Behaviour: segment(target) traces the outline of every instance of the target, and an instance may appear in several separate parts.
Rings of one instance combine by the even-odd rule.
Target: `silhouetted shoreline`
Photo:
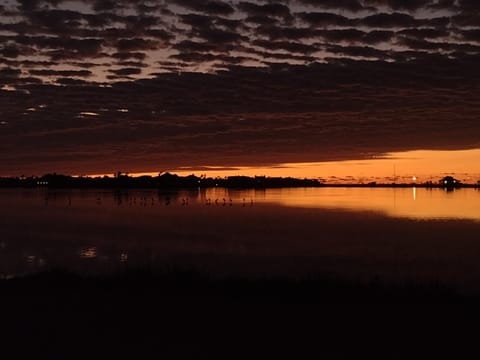
[[[375,182],[363,183],[331,183],[323,182],[317,179],[301,179],[289,177],[275,177],[257,176],[253,177],[243,176],[232,176],[221,178],[215,178],[191,175],[187,176],[180,176],[168,173],[164,173],[157,176],[145,176],[133,177],[119,173],[112,177],[108,176],[98,177],[77,177],[53,173],[38,177],[34,176],[26,177],[0,177],[0,188],[73,188],[77,189],[86,188],[154,188],[177,189],[208,188],[285,188],[308,187],[356,187],[407,188],[411,187],[426,188],[443,188],[447,189],[464,188],[480,188],[480,182],[473,184],[464,184],[450,177],[446,177],[437,183],[430,181],[422,183],[379,183]]]

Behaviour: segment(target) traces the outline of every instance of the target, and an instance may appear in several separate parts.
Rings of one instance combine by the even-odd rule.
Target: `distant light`
[[[416,181],[417,179],[416,175],[415,177],[414,175],[412,178],[413,181]]]
[[[80,112],[79,115],[84,116],[99,116],[99,114],[94,112]]]
[[[90,259],[98,257],[97,256],[97,248],[95,247],[89,247],[81,249],[80,254],[80,258]]]
[[[13,86],[9,85],[3,85],[0,89],[4,91],[17,91],[17,88]]]
[[[128,113],[129,111],[129,109],[121,108],[123,109],[117,109],[118,112],[124,113]]]

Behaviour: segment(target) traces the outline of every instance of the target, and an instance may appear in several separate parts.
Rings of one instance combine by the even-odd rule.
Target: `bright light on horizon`
[[[184,176],[193,174],[199,176],[204,174],[208,177],[253,176],[287,177],[321,179],[330,183],[366,182],[377,181],[406,183],[415,182],[435,181],[446,175],[453,175],[461,181],[476,183],[480,178],[480,149],[447,151],[443,150],[418,150],[402,152],[392,152],[370,159],[300,163],[282,163],[263,166],[240,166],[236,167],[208,166],[203,166],[184,168],[174,168],[162,171]],[[157,176],[159,172],[150,172],[146,171],[127,173],[131,176]],[[93,177],[109,175],[113,177],[113,173],[88,175]]]

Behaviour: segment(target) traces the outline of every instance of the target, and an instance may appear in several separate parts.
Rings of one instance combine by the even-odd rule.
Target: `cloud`
[[[18,77],[21,73],[22,72],[18,69],[12,68],[0,68],[0,79],[5,78],[14,78]]]
[[[146,50],[153,50],[158,48],[159,43],[156,41],[147,39],[139,38],[132,38],[130,39],[120,39],[116,42],[115,46],[119,52],[132,52]]]
[[[0,133],[2,156],[0,172],[42,163],[48,170],[67,163],[61,154],[91,154],[98,151],[118,160],[118,164],[182,164],[190,166],[194,162],[256,163],[282,160],[346,158],[364,151],[381,152],[385,150],[414,148],[421,145],[444,148],[474,144],[478,128],[479,107],[480,14],[478,1],[469,0],[341,0],[337,1],[287,0],[171,0],[104,1],[94,0],[13,0],[0,5],[0,83],[13,91],[3,91],[0,100],[2,116],[10,125]],[[73,167],[115,166],[88,156]],[[97,117],[78,119],[78,113],[98,113]],[[128,113],[119,113],[116,109],[129,108]]]
[[[431,0],[363,0],[367,6],[373,6],[377,7],[380,6],[385,6],[389,7],[394,10],[402,10],[415,11],[425,7],[429,4],[434,2]]]
[[[74,86],[82,86],[87,84],[89,83],[85,81],[80,79],[75,79],[68,77],[64,78],[64,77],[60,78],[57,78],[56,83],[63,85]]]
[[[360,20],[361,24],[370,27],[395,28],[396,27],[413,27],[418,25],[418,21],[410,15],[402,13],[381,13],[377,14],[371,15]]]
[[[314,45],[302,44],[297,42],[281,41],[271,42],[273,41],[259,40],[253,41],[253,45],[269,50],[284,50],[293,53],[299,53],[310,54],[315,52],[319,49]]]
[[[30,75],[41,76],[52,76],[73,77],[88,77],[92,75],[92,72],[88,70],[35,70],[31,69],[33,70],[29,70]]]
[[[122,60],[131,59],[143,60],[146,58],[146,54],[142,52],[131,52],[127,51],[129,52],[117,52],[111,55],[113,58]]]
[[[251,2],[246,2],[242,1],[237,6],[240,10],[246,13],[250,16],[264,16],[277,17],[287,19],[291,17],[291,15],[289,7],[279,3],[269,3],[261,5]]]
[[[118,76],[125,76],[136,75],[141,74],[142,70],[140,68],[136,67],[128,67],[130,68],[115,69],[111,69],[108,71]]]
[[[318,12],[304,12],[297,14],[299,18],[312,26],[320,27],[333,26],[351,26],[354,22],[348,18],[344,16],[332,13]]]
[[[229,4],[225,2],[221,1],[208,1],[186,0],[172,0],[172,2],[181,6],[188,9],[194,10],[211,14],[224,15],[231,15],[234,11],[233,7]]]
[[[154,72],[159,61],[177,61],[177,65],[168,67],[177,71],[190,71],[195,68],[204,71],[216,71],[221,63],[222,68],[237,64],[240,57],[246,63],[272,66],[272,58],[292,63],[303,61],[305,66],[315,60],[320,62],[341,56],[348,57],[345,47],[350,45],[351,49],[371,48],[368,53],[377,53],[376,60],[406,61],[405,54],[411,50],[423,51],[428,45],[428,51],[448,56],[444,47],[426,43],[421,46],[415,41],[433,40],[448,44],[453,43],[461,38],[465,41],[476,42],[475,28],[479,22],[476,1],[422,0],[418,1],[376,0],[362,0],[316,1],[310,0],[268,1],[215,0],[202,2],[190,0],[160,1],[112,1],[78,0],[75,6],[64,0],[16,0],[3,6],[1,11],[13,20],[0,19],[0,29],[3,33],[0,48],[2,63],[11,67],[17,64],[8,61],[26,57],[48,58],[56,63],[99,63],[96,73],[103,80],[109,73],[105,62],[140,60],[147,70],[144,74]],[[452,46],[448,51],[459,53],[476,51],[473,47]],[[324,53],[318,49],[330,49]]]
[[[329,9],[341,9],[348,10],[353,12],[357,12],[364,9],[360,1],[356,0],[325,0],[321,1],[313,0],[299,0],[300,3],[322,8]]]
[[[405,29],[398,32],[397,34],[420,39],[434,39],[438,38],[447,37],[450,35],[449,31],[445,29],[425,28],[412,28],[408,29]]]
[[[480,29],[475,29],[473,30],[465,30],[461,32],[462,35],[465,40],[470,41],[479,42],[480,44]]]

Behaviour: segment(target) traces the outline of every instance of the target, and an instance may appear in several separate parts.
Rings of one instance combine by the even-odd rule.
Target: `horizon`
[[[270,166],[233,166],[229,167],[211,166],[191,167],[153,171],[130,172],[124,170],[99,173],[66,173],[58,171],[52,171],[42,174],[22,175],[39,177],[43,175],[55,173],[76,177],[94,177],[115,176],[119,171],[132,177],[149,176],[156,176],[162,173],[169,173],[184,176],[192,175],[199,176],[203,175],[213,178],[221,178],[233,176],[250,176],[285,177],[317,179],[325,183],[366,183],[370,182],[389,183],[417,183],[436,182],[445,176],[452,175],[464,184],[476,184],[480,179],[480,164],[476,160],[480,158],[480,148],[470,150],[442,151],[432,151],[424,150],[390,153],[370,159],[335,161],[311,163],[297,163],[277,164]],[[6,177],[17,177],[21,175],[17,174]]]

